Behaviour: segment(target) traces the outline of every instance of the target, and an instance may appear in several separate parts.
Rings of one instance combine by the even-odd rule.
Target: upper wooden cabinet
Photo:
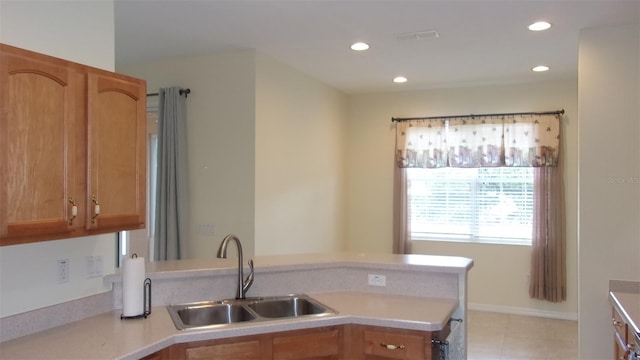
[[[140,228],[144,227],[145,214],[146,156],[146,85],[144,81],[5,45],[0,43],[0,245],[16,244]]]
[[[146,88],[144,82],[132,78],[118,77],[111,73],[91,71],[88,75],[88,178],[87,207],[89,214],[88,227],[92,230],[116,230],[136,228],[144,225],[146,204],[145,196],[146,180]],[[95,211],[99,205],[99,214]]]
[[[79,145],[76,130],[78,119],[82,112],[82,100],[79,96],[82,86],[82,78],[77,69],[60,60],[38,56],[3,45],[0,49],[0,87],[1,107],[0,132],[0,187],[0,237],[25,240],[38,235],[68,236],[80,224],[72,219],[73,204],[84,198],[79,180],[84,166],[78,156]]]

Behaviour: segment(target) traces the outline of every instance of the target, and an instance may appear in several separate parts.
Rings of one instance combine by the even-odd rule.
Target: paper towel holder
[[[151,279],[146,277],[143,284],[144,288],[143,297],[144,310],[142,314],[130,316],[126,316],[122,315],[119,317],[122,319],[130,319],[147,318],[151,313]]]
[[[151,313],[151,278],[146,278],[143,283],[143,304],[144,308],[142,314],[130,316],[125,316],[121,314],[120,319],[130,319],[147,318]],[[137,258],[137,254],[133,254],[131,258]]]

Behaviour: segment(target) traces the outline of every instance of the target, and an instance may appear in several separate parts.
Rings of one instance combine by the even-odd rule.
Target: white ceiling
[[[578,35],[581,29],[639,22],[640,0],[625,1],[615,0],[586,1],[582,0],[548,1],[505,0],[501,1],[440,1],[370,0],[348,1],[317,0],[261,1],[115,0],[115,28],[116,66],[129,63],[152,61],[165,58],[213,54],[218,52],[255,49],[341,90],[350,93],[407,90],[577,78]],[[398,34],[435,29],[440,38],[408,41],[397,39]],[[542,18],[554,24],[549,31],[533,33],[526,28],[529,24]],[[368,51],[356,53],[348,48],[354,41],[364,41],[372,45]],[[545,73],[534,73],[529,69],[538,64],[550,65],[551,70]],[[392,83],[392,77],[404,74],[410,81],[401,85]]]

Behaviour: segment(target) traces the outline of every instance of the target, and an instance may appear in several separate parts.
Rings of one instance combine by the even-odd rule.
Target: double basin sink
[[[214,328],[236,324],[300,317],[316,317],[337,314],[334,310],[306,295],[302,294],[271,297],[253,298],[198,302],[167,306],[168,311],[177,329],[181,330]]]

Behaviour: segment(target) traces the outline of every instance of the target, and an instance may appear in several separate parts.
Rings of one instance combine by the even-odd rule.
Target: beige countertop
[[[611,280],[609,286],[610,290],[609,297],[611,303],[625,318],[635,333],[636,337],[640,339],[640,282],[629,281]]]
[[[266,322],[237,324],[209,330],[195,330],[180,331],[176,329],[164,305],[153,307],[151,315],[146,319],[120,320],[120,310],[116,310],[33,334],[5,342],[0,344],[0,358],[7,359],[134,359],[142,357],[176,343],[299,329],[322,326],[346,324],[351,323],[432,331],[440,330],[452,315],[458,305],[458,299],[433,298],[358,292],[341,291],[310,293],[313,298],[336,310],[339,314],[317,318],[300,318],[276,320]]]

